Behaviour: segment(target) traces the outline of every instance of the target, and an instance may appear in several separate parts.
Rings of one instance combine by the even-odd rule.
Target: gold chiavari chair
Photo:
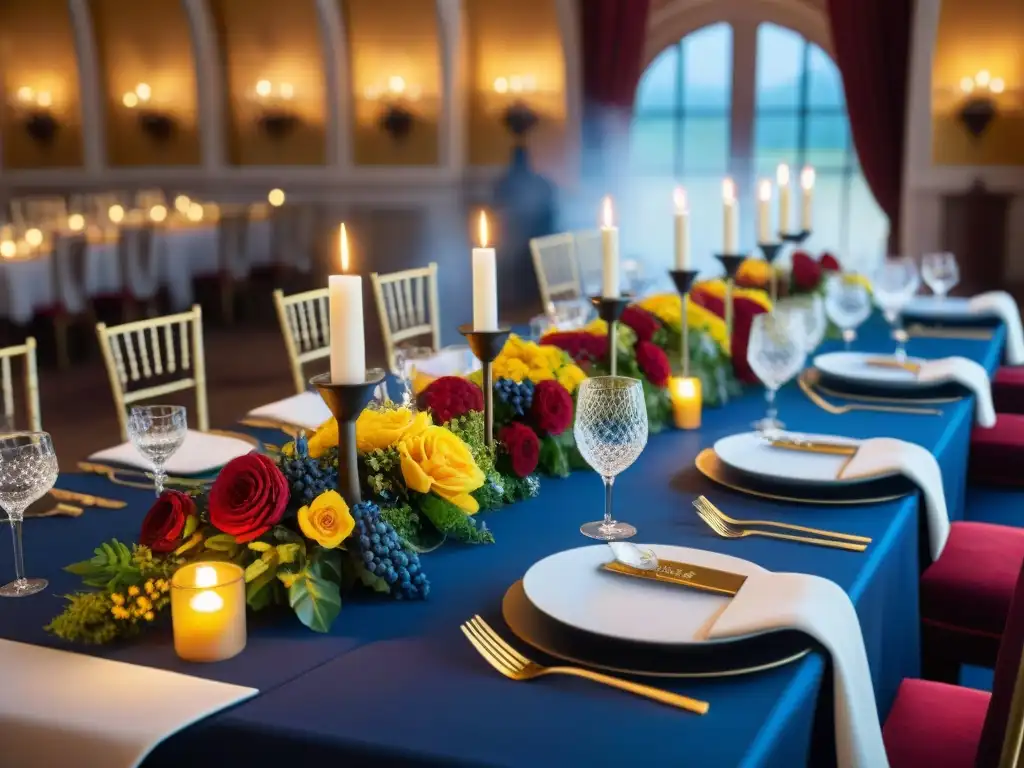
[[[209,431],[209,422],[201,307],[195,304],[190,311],[128,323],[108,328],[105,323],[98,323],[96,329],[107,370],[123,440],[128,440],[126,407],[133,403],[156,398],[175,392],[191,389],[195,390],[197,426],[200,431]],[[154,379],[166,379],[161,382],[130,391],[128,386]]]
[[[575,239],[571,233],[561,233],[530,239],[530,248],[541,298],[546,312],[550,312],[555,300],[580,298],[582,292],[575,252]]]
[[[416,268],[388,274],[370,273],[381,326],[387,362],[391,370],[395,370],[395,350],[402,342],[421,336],[429,336],[432,349],[436,351],[440,349],[440,328],[439,305],[437,290],[437,264],[433,261],[426,267]]]
[[[12,374],[12,359],[24,356],[24,381],[28,427],[32,431],[41,431],[41,415],[36,356],[36,341],[34,337],[28,337],[23,344],[0,349],[0,389],[2,389],[3,415],[8,426],[13,429],[15,422],[15,407]]]
[[[329,289],[323,288],[285,296],[279,288],[273,292],[275,306],[289,360],[296,392],[301,393],[307,390],[307,378],[303,371],[305,364],[329,357],[330,347],[329,307],[328,303]]]

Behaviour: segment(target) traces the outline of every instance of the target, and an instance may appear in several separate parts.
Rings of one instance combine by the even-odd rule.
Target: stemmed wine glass
[[[38,593],[46,587],[48,582],[44,579],[30,579],[25,577],[22,537],[22,527],[25,510],[53,487],[58,475],[58,463],[50,435],[45,432],[16,432],[0,436],[0,505],[7,514],[12,528],[16,579],[0,588],[0,597],[22,597]]]
[[[416,361],[431,357],[434,353],[432,348],[423,346],[413,346],[401,347],[395,349],[394,355],[396,371],[403,388],[403,405],[409,406],[413,400],[413,391],[412,381],[416,367]]]
[[[165,469],[166,461],[183,445],[187,432],[187,416],[185,407],[174,405],[154,405],[150,406],[133,406],[129,414],[128,433],[132,443],[139,452],[153,463],[153,473],[156,495],[161,496],[167,475]]]
[[[851,274],[837,274],[829,277],[826,284],[825,307],[829,319],[841,329],[845,348],[849,350],[852,342],[856,337],[856,329],[871,315],[871,297],[866,287]]]
[[[955,256],[952,252],[926,253],[922,259],[921,273],[924,281],[940,301],[945,299],[949,291],[959,283],[959,267]]]
[[[802,323],[805,352],[809,354],[816,350],[823,340],[827,329],[827,319],[825,314],[824,303],[819,295],[809,295],[789,298],[779,302],[776,306],[776,312],[791,314],[794,321]]]
[[[898,344],[894,354],[896,360],[901,362],[906,359],[905,345],[907,340],[907,333],[901,328],[900,313],[920,287],[920,275],[914,260],[909,257],[888,258],[877,270],[873,282],[875,301],[881,309],[892,330],[892,335]]]
[[[747,353],[748,364],[765,386],[767,407],[765,417],[753,425],[758,431],[767,436],[784,429],[785,425],[777,418],[776,395],[779,389],[802,370],[807,356],[806,327],[800,311],[792,312],[777,310],[772,313],[761,313],[754,318],[751,328]]]
[[[581,384],[578,394],[574,434],[578,449],[586,462],[603,477],[605,489],[605,511],[603,520],[584,524],[580,532],[589,537],[607,541],[631,538],[636,534],[636,528],[630,524],[614,520],[612,513],[612,488],[615,477],[634,463],[645,447],[648,436],[648,423],[645,398],[641,381],[631,378],[615,376],[603,376],[585,379]]]

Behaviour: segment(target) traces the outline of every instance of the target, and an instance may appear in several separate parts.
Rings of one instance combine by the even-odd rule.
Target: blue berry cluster
[[[516,416],[523,417],[529,410],[532,404],[534,393],[534,383],[528,380],[518,383],[511,379],[499,378],[495,383],[494,388],[499,400],[511,407]]]
[[[350,509],[356,525],[349,545],[354,557],[361,558],[363,566],[371,573],[384,580],[391,589],[391,595],[397,599],[422,599],[427,597],[430,589],[429,582],[422,570],[418,554],[404,547],[401,539],[392,526],[381,518],[379,506],[371,502],[363,502]]]
[[[296,438],[294,456],[282,459],[280,467],[288,482],[291,498],[308,506],[323,492],[337,489],[338,473],[337,468],[331,463],[309,457],[307,437],[303,434]]]

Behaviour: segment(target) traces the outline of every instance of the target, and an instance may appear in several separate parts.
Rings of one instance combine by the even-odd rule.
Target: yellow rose
[[[736,279],[745,283],[762,286],[766,286],[770,281],[773,268],[769,263],[761,259],[747,258],[741,264],[736,275]]]
[[[469,447],[459,438],[447,429],[437,426],[430,426],[416,434],[406,435],[398,445],[403,476],[408,487],[419,493],[433,492],[471,514],[475,514],[479,508],[471,493],[482,486],[485,480],[484,474],[476,465]]]
[[[567,359],[567,355],[558,347],[548,345],[544,345],[539,348],[550,367],[556,370],[566,363]]]
[[[544,367],[531,368],[528,372],[527,377],[531,382],[538,383],[545,381],[553,380],[556,378],[554,373],[550,368],[545,365]]]
[[[575,392],[581,382],[587,378],[586,373],[576,365],[570,364],[560,370],[557,380],[571,395]]]
[[[772,303],[766,291],[754,288],[742,288],[733,286],[733,298],[745,298],[756,302],[767,311],[771,311]],[[720,278],[701,282],[695,285],[695,289],[700,289],[717,298],[724,299],[726,285],[724,280]]]
[[[308,451],[310,456],[317,459],[329,449],[337,446],[339,436],[337,422],[333,416],[319,427],[308,440]]]
[[[336,548],[350,535],[354,528],[354,520],[344,499],[334,490],[321,493],[310,505],[301,507],[298,511],[298,523],[303,535],[328,549]]]
[[[677,331],[681,329],[681,300],[678,294],[658,294],[647,297],[639,302],[639,306],[659,318],[663,323]]]
[[[586,325],[583,329],[584,332],[594,335],[608,335],[608,324],[602,319],[596,318]]]
[[[407,435],[420,433],[430,425],[430,415],[424,411],[414,412],[407,407],[386,410],[366,409],[359,416],[356,422],[356,436],[357,450],[362,453],[390,447]]]
[[[500,358],[493,364],[493,373],[495,378],[506,378],[511,379],[519,383],[529,376],[529,368],[526,363],[517,358]]]

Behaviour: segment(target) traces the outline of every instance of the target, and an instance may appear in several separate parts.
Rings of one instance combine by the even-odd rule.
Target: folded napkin
[[[971,312],[979,314],[993,314],[998,316],[1006,326],[1007,332],[1007,339],[1005,355],[1006,362],[1011,365],[1024,365],[1024,329],[1022,325],[1019,309],[1015,300],[1006,291],[992,291],[977,295],[970,300],[968,305]]]
[[[166,738],[206,717],[258,694],[258,690],[157,669],[0,639],[0,676],[8,693],[0,699],[0,764],[25,768],[45,768],[72,764],[78,768],[135,768]]]
[[[436,379],[446,376],[465,376],[481,368],[481,364],[472,354],[468,347],[458,346],[446,347],[430,357],[417,360],[411,362],[411,377],[413,393],[418,395]]]
[[[706,632],[709,639],[725,638],[772,630],[796,629],[814,638],[828,650],[833,661],[835,734],[838,768],[887,768],[888,765],[862,632],[855,610],[847,594],[833,581],[807,574],[765,572],[748,575],[746,581]]]
[[[931,383],[956,382],[973,392],[976,398],[975,420],[978,426],[990,428],[996,425],[996,414],[993,401],[991,383],[987,371],[978,363],[963,357],[956,356],[922,362],[917,375],[918,381]]]
[[[280,422],[286,425],[292,425],[313,431],[330,418],[332,414],[320,395],[314,392],[305,392],[261,406],[249,412],[250,417]]]
[[[165,467],[166,472],[171,475],[196,475],[219,469],[233,459],[254,451],[254,444],[229,436],[194,431],[189,429],[182,445],[168,460]],[[88,458],[93,461],[148,470],[152,468],[152,461],[139,453],[132,443],[128,442],[93,454]]]
[[[857,452],[838,474],[842,480],[886,474],[895,469],[915,483],[921,490],[927,516],[930,551],[933,560],[937,560],[943,550],[950,531],[950,527],[940,467],[934,455],[922,446],[893,438],[875,438],[862,441]]]

